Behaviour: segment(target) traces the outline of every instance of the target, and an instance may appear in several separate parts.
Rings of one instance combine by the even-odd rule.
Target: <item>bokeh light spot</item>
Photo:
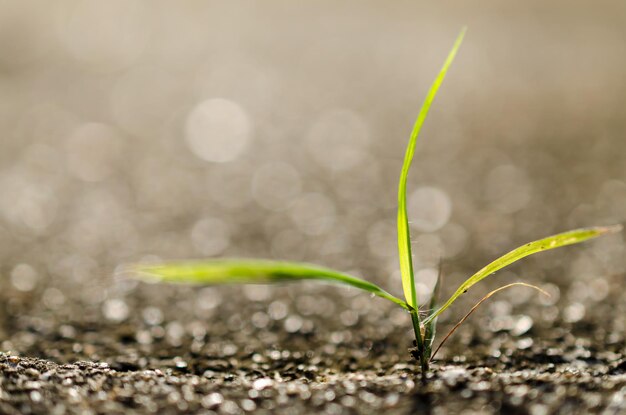
[[[407,206],[410,222],[412,227],[420,231],[427,232],[433,232],[438,230],[444,226],[449,221],[452,211],[452,203],[447,193],[440,189],[435,187],[422,187],[411,193],[408,199]]]
[[[249,143],[252,129],[251,122],[245,110],[235,102],[220,98],[214,98],[201,102],[189,114],[186,121],[186,137],[187,143],[194,154],[205,161],[214,162],[227,162],[236,159],[245,149]]]

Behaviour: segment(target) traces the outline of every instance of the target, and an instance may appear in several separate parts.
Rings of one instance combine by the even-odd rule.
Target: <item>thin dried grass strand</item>
[[[523,286],[535,289],[546,296],[550,297],[550,295],[545,291],[537,286],[521,282],[515,282],[498,288],[492,291],[487,294],[471,308],[469,312],[451,329],[438,346],[435,350],[431,357],[429,362],[432,362],[437,353],[443,345],[448,339],[469,317],[482,303],[498,292],[511,287],[516,286]]]

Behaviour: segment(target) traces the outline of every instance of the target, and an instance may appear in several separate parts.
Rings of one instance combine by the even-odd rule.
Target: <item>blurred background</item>
[[[472,272],[504,252],[524,242],[574,227],[623,223],[626,219],[626,82],[626,3],[617,1],[437,2],[318,1],[312,2],[69,0],[51,2],[2,0],[0,8],[0,349],[42,355],[55,359],[102,358],[113,352],[74,346],[89,326],[99,338],[127,326],[131,343],[148,348],[158,340],[176,346],[190,338],[224,346],[219,353],[235,353],[242,341],[297,348],[298,342],[323,345],[330,354],[340,344],[360,346],[354,339],[375,339],[403,351],[410,339],[409,320],[402,310],[347,288],[308,283],[277,287],[254,286],[201,288],[152,286],[114,278],[120,264],[146,260],[221,257],[260,257],[314,262],[364,276],[401,295],[395,227],[397,181],[408,136],[424,96],[463,24],[469,27],[467,38],[436,100],[422,134],[409,181],[409,209],[420,298],[427,299],[442,257],[449,294]],[[581,321],[623,283],[626,266],[623,235],[616,235],[526,260],[485,285],[493,287],[522,278],[552,292],[551,300],[540,300],[523,290],[504,294],[489,306],[501,325]],[[42,333],[71,355],[36,349]],[[617,312],[613,324],[624,328],[624,313]]]

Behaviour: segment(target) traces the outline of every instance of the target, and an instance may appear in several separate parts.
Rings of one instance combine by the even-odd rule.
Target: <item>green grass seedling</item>
[[[193,261],[185,261],[132,265],[128,270],[133,277],[146,280],[170,283],[214,284],[253,283],[276,283],[301,280],[316,280],[350,285],[390,301],[410,313],[414,331],[416,348],[411,351],[420,364],[423,375],[428,371],[430,363],[441,346],[472,313],[487,299],[501,290],[516,286],[526,286],[541,291],[538,287],[520,282],[506,285],[490,292],[475,305],[444,338],[437,348],[432,353],[438,316],[446,310],[464,293],[477,283],[501,269],[527,256],[560,247],[575,244],[604,235],[621,231],[622,225],[583,228],[557,234],[522,245],[493,261],[463,282],[448,300],[439,305],[439,296],[442,286],[441,273],[432,294],[425,318],[421,318],[415,285],[406,199],[407,180],[418,137],[434,99],[460,47],[465,33],[464,28],[457,38],[442,68],[435,79],[424,101],[412,130],[402,166],[398,189],[398,207],[397,222],[398,252],[404,299],[397,298],[377,285],[360,278],[338,271],[312,264],[252,259],[220,259]]]

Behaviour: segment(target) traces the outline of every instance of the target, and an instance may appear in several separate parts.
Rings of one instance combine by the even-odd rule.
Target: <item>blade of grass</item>
[[[417,309],[417,300],[415,288],[413,267],[406,201],[406,187],[409,169],[411,165],[418,136],[429,111],[430,107],[461,44],[467,28],[463,28],[457,38],[454,45],[438,75],[431,86],[429,91],[423,103],[412,130],[406,151],[399,182],[398,195],[398,213],[397,217],[398,239],[398,250],[403,289],[406,301],[412,308]]]
[[[529,284],[521,282],[516,282],[498,288],[490,292],[474,305],[466,315],[451,329],[438,346],[432,354],[429,360],[432,362],[435,356],[443,345],[450,337],[469,317],[482,303],[498,292],[511,287],[518,286],[523,286],[535,289],[545,295],[549,297],[550,295],[539,287]]]
[[[275,283],[311,279],[339,283],[352,286],[386,299],[408,310],[409,308],[406,302],[394,296],[372,283],[354,276],[327,268],[315,265],[303,263],[265,260],[235,259],[220,259],[218,260],[170,262],[159,264],[146,264],[132,265],[122,271],[123,274],[139,279],[156,282],[204,284],[261,283]]]
[[[435,318],[448,308],[461,295],[478,282],[499,270],[527,256],[540,252],[578,243],[610,233],[618,232],[622,230],[622,225],[614,225],[616,226],[583,228],[570,231],[558,234],[526,244],[513,250],[492,262],[467,279],[457,290],[439,309],[424,320],[424,324],[428,324],[431,320]]]

